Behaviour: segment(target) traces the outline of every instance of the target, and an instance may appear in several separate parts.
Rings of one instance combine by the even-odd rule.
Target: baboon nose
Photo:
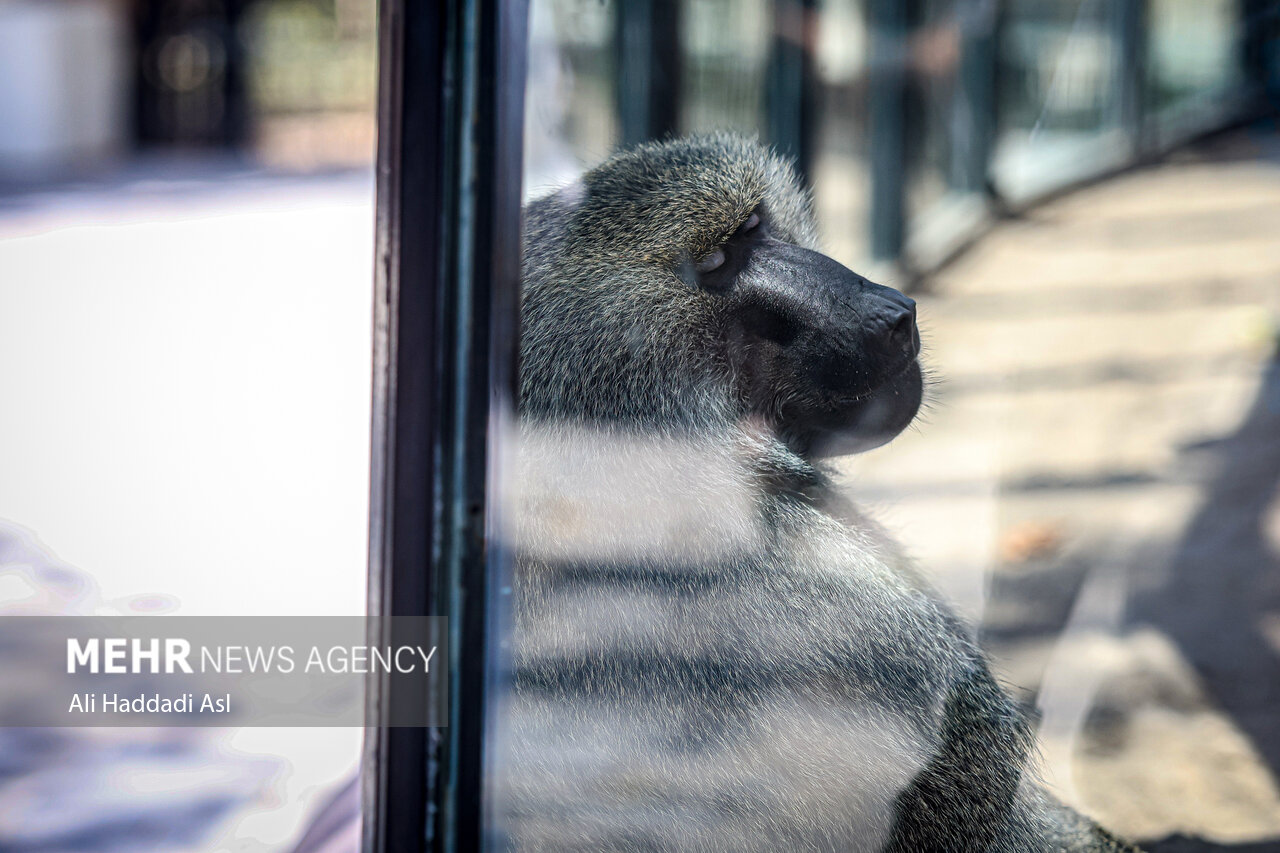
[[[888,326],[888,335],[890,346],[893,350],[905,353],[911,358],[916,357],[919,353],[921,345],[916,320],[916,308],[914,300],[908,298],[904,300],[907,304],[899,309],[896,317],[890,319]]]

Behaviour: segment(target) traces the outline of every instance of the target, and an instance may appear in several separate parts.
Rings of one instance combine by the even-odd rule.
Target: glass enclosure
[[[1099,170],[1099,165],[1117,167],[1127,155],[1127,142],[1122,124],[1121,39],[1121,3],[1021,0],[1008,4],[1007,19],[999,44],[1000,78],[1000,128],[992,176],[1009,193],[1028,197]]]
[[[1044,202],[1052,194],[1136,162],[1255,103],[1245,72],[1242,12],[1232,3],[1014,2],[616,2],[533,0],[524,118],[524,250],[519,424],[500,441],[511,481],[501,495],[512,562],[494,588],[495,710],[486,734],[486,815],[496,850],[1110,849],[1107,831],[1156,851],[1263,849],[1280,839],[1280,721],[1274,623],[1279,616],[1275,487],[1280,478],[1274,349],[1280,322],[1280,172],[1273,126],[1238,131],[1159,165]]]
[[[1177,137],[1232,109],[1243,79],[1244,37],[1250,26],[1256,28],[1263,22],[1241,18],[1242,5],[1232,0],[1212,0],[1208,2],[1179,2],[1175,0],[1153,0],[1147,9],[1150,38],[1146,66],[1147,98],[1157,123],[1156,134],[1165,139]]]
[[[1022,205],[1070,184],[1107,172],[1239,114],[1257,93],[1243,74],[1248,40],[1240,4],[1074,0],[892,2],[650,2],[634,4],[566,0],[533,4],[525,195],[565,179],[619,147],[665,136],[731,129],[755,135],[794,157],[810,185],[827,249],[843,263],[896,268],[895,272],[926,271],[947,259],[989,220],[991,191],[1005,204]],[[1254,11],[1255,35],[1262,30],[1266,12]]]

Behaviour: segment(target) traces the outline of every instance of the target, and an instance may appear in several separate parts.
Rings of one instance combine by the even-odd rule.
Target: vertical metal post
[[[1264,104],[1269,104],[1272,111],[1280,111],[1280,44],[1280,3],[1275,0],[1243,0],[1242,9],[1241,31],[1243,35],[1243,64],[1247,82],[1265,99]]]
[[[369,602],[371,644],[386,645],[395,615],[447,616],[450,688],[448,728],[391,728],[389,720],[429,706],[422,694],[403,682],[371,677],[363,774],[364,848],[365,853],[444,853],[479,849],[485,833],[485,737],[494,646],[489,642],[490,576],[501,570],[502,555],[489,546],[501,521],[496,514],[496,446],[515,407],[516,332],[518,327],[520,180],[527,11],[523,0],[451,0],[430,4],[404,0],[381,0],[378,188],[375,284],[375,344]]]
[[[952,145],[952,185],[960,191],[980,193],[986,191],[989,163],[994,143],[996,112],[995,74],[996,64],[996,35],[997,7],[996,0],[962,0],[958,10],[961,52]]]
[[[1146,0],[1114,0],[1112,25],[1117,52],[1116,69],[1118,83],[1113,108],[1112,123],[1124,132],[1131,155],[1138,155],[1146,149],[1146,137],[1144,126],[1145,85],[1147,77],[1145,64],[1146,58]]]
[[[871,254],[876,261],[897,261],[902,251],[905,229],[905,186],[906,178],[905,147],[908,4],[902,0],[867,0],[866,4],[870,49],[868,120],[870,136],[871,202],[870,208]]]
[[[681,86],[680,8],[677,0],[618,0],[615,20],[617,55],[617,106],[620,130],[620,143],[625,147],[678,133]]]
[[[426,336],[410,336],[406,330],[435,327],[435,275],[422,275],[439,267],[439,198],[442,176],[440,142],[431,131],[443,119],[444,35],[446,31],[444,9],[433,8],[430,15],[401,0],[382,0],[379,11],[379,133],[378,137],[371,498],[369,611],[371,643],[383,644],[391,616],[430,614],[439,596],[432,571],[434,438],[431,426],[437,405],[430,386],[436,355]],[[425,710],[427,697],[392,694],[389,679],[381,678],[368,683],[366,738],[362,767],[363,850],[367,853],[427,850],[429,792],[437,785],[440,742],[435,729],[383,727],[393,706],[415,701]],[[404,233],[431,235],[431,239],[403,240]]]
[[[767,139],[780,153],[793,159],[803,180],[808,183],[812,174],[819,85],[814,70],[813,54],[816,43],[816,18],[817,0],[774,0],[774,33],[768,65],[766,87]]]

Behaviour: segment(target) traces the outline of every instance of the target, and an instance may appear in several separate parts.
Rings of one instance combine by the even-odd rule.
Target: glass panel
[[[683,71],[680,128],[687,133],[705,132],[731,128],[751,132],[758,131],[765,104],[766,68],[769,59],[772,6],[763,0],[692,0],[679,5],[682,24],[681,54]]]
[[[971,235],[986,213],[987,156],[994,105],[994,42],[996,21],[995,4],[971,1],[931,0],[914,5],[908,44],[906,110],[907,207],[910,226],[905,253],[915,267],[930,268],[945,260]]]
[[[1154,0],[1148,6],[1150,42],[1148,50],[1148,96],[1159,134],[1164,138],[1175,138],[1178,133],[1212,125],[1232,103],[1242,82],[1243,28],[1240,23],[1241,3],[1236,0]]]
[[[731,129],[769,140],[767,76],[775,39],[802,39],[806,16],[823,24],[815,27],[814,66],[820,85],[813,190],[816,205],[823,211],[820,224],[835,256],[848,263],[867,262],[870,257],[867,234],[869,187],[866,168],[865,95],[867,84],[862,4],[851,0],[825,4],[820,17],[797,6],[779,24],[769,3],[729,3],[724,0],[699,0],[670,5],[678,14],[679,46],[661,43],[654,48],[658,61],[679,69],[678,133],[707,133]],[[527,93],[525,185],[527,196],[569,179],[600,159],[622,139],[618,116],[617,48],[618,7],[607,0],[549,0],[531,5],[531,66]]]
[[[1000,125],[992,171],[999,190],[1014,199],[1031,197],[1121,162],[1128,151],[1119,126],[1120,114],[1119,50],[1116,34],[1116,10],[1120,4],[1091,0],[1015,0],[1007,4],[999,45]]]
[[[823,4],[815,51],[816,72],[819,83],[819,121],[812,182],[815,206],[824,243],[832,256],[847,265],[865,264],[872,258],[867,225],[869,220],[870,184],[866,163],[869,155],[867,125],[868,51],[865,9],[859,0],[834,0]]]
[[[527,93],[524,182],[527,193],[540,192],[576,177],[587,163],[595,162],[613,149],[619,138],[615,108],[615,55],[613,49],[615,5],[609,0],[559,0],[530,4],[529,80]]]
[[[527,167],[540,175],[547,150],[569,151],[580,170],[528,194],[519,433],[508,438],[518,482],[506,505],[516,520],[509,621],[497,625],[512,665],[491,742],[496,833],[514,850],[1129,850],[1111,832],[1157,851],[1265,848],[1280,839],[1277,732],[1275,631],[1276,400],[1274,349],[1280,182],[1272,136],[1241,136],[994,221],[987,212],[988,181],[1008,200],[1027,202],[1136,155],[1123,129],[1133,118],[1133,4],[1100,2],[650,2],[596,7],[601,99],[570,103],[557,81],[577,60],[570,3],[534,0],[538,60],[529,79]],[[592,150],[581,127],[607,127],[612,152]],[[964,215],[959,255],[937,223]]]
[[[908,162],[911,178],[908,189],[910,208],[915,211],[924,211],[941,201],[953,183],[951,154],[948,145],[953,140],[950,127],[955,100],[959,94],[956,87],[961,46],[955,3],[935,0],[919,4],[909,46],[909,65],[908,138],[911,149]]]

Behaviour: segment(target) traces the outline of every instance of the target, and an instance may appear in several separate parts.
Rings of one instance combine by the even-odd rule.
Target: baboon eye
[[[723,249],[717,248],[707,255],[696,264],[695,268],[698,273],[703,274],[711,272],[723,266],[726,260],[726,256]]]
[[[747,233],[759,226],[761,220],[759,214],[753,211],[744,223],[740,226],[739,231],[741,233]]]

